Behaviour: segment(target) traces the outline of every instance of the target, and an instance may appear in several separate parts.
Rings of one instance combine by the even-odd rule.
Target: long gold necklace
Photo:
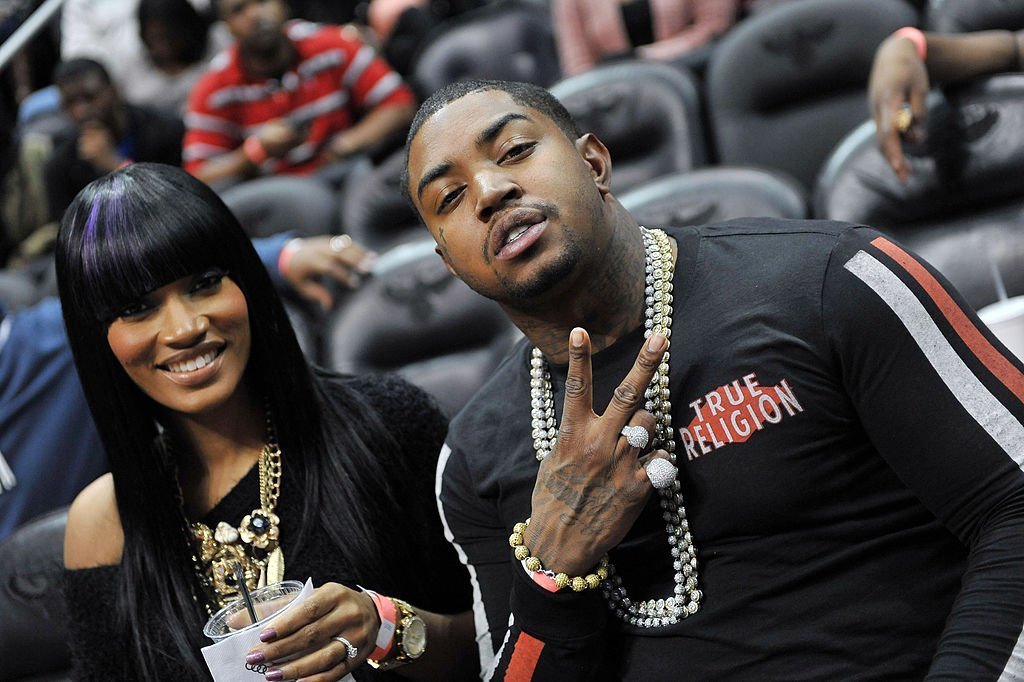
[[[198,553],[191,557],[209,599],[223,607],[241,595],[235,576],[235,566],[241,565],[247,586],[251,589],[281,581],[284,573],[284,559],[280,544],[280,520],[275,511],[279,496],[282,470],[280,449],[276,441],[271,421],[268,414],[268,437],[259,457],[260,506],[242,518],[237,528],[222,520],[213,531],[205,523],[193,522],[190,526]]]

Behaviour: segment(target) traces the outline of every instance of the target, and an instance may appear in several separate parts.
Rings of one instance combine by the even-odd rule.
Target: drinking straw
[[[244,571],[240,563],[235,563],[235,574],[237,583],[248,612],[254,625],[258,620],[251,596],[245,580]]]

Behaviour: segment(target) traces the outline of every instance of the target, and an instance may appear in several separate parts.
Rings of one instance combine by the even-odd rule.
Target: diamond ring
[[[633,447],[643,449],[649,444],[649,434],[646,428],[636,425],[626,425],[621,430],[621,435],[625,437],[628,443]]]
[[[358,656],[358,650],[349,640],[342,636],[339,635],[331,638],[333,641],[337,641],[345,646],[346,650],[347,659],[352,660]]]
[[[671,486],[675,478],[677,470],[668,460],[661,458],[655,458],[648,462],[645,466],[646,473],[653,487],[660,490]]]
[[[351,237],[345,233],[341,235],[337,235],[331,238],[329,243],[332,251],[336,252],[340,252],[352,245],[353,241]]]

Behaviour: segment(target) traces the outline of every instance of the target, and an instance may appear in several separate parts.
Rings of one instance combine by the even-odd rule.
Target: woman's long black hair
[[[284,476],[300,483],[303,493],[301,527],[296,545],[300,549],[313,526],[323,525],[350,564],[391,585],[398,554],[373,531],[397,505],[392,495],[380,482],[379,460],[390,458],[395,445],[378,417],[353,393],[334,382],[330,387],[308,366],[266,270],[234,216],[212,190],[177,167],[140,162],[98,179],[81,191],[64,214],[56,249],[58,283],[68,334],[80,379],[109,458],[124,537],[116,615],[130,650],[123,679],[157,679],[165,657],[192,667],[197,680],[208,676],[198,650],[207,643],[201,632],[208,612],[192,559],[191,535],[182,508],[174,461],[159,444],[156,405],[132,382],[116,360],[107,341],[107,328],[121,309],[156,288],[211,267],[222,268],[244,293],[248,306],[252,345],[247,371],[252,387],[267,399],[283,454]]]

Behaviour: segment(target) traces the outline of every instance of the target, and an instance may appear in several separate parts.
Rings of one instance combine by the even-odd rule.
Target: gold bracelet
[[[588,589],[596,589],[608,576],[608,555],[603,556],[594,572],[583,576],[570,577],[564,573],[554,573],[544,569],[539,557],[531,556],[530,551],[524,543],[524,536],[530,522],[529,517],[523,522],[515,524],[512,533],[509,538],[509,544],[513,548],[516,559],[520,561],[525,561],[526,568],[531,571],[544,573],[551,576],[557,589],[561,590],[568,586],[574,591],[579,592]]]

